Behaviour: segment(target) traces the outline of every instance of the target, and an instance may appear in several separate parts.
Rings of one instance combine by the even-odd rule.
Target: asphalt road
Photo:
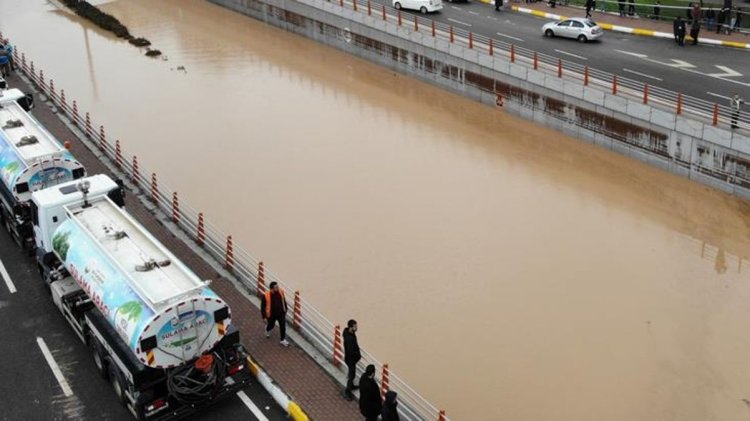
[[[40,280],[32,259],[17,249],[3,228],[0,232],[0,261],[9,275],[7,280],[0,267],[0,376],[0,420],[132,420],[130,413],[119,404],[109,384],[98,376],[88,350],[75,334],[54,305]],[[260,385],[254,381],[243,390],[265,418],[257,418],[239,396],[229,398],[190,418],[197,420],[288,420],[286,415]],[[53,371],[53,365],[57,366],[64,381],[58,381]],[[45,346],[55,363],[49,364],[44,354]]]
[[[728,99],[735,91],[746,100],[750,98],[750,51],[726,47],[702,45],[680,47],[668,39],[632,35],[607,31],[600,41],[583,44],[571,39],[545,38],[541,30],[542,25],[550,20],[512,11],[495,11],[493,6],[476,1],[461,3],[449,3],[443,0],[444,10],[425,17],[459,28],[562,59],[567,62],[574,62],[648,84],[678,92],[712,102],[728,105]],[[377,3],[391,6],[391,0],[372,0]],[[705,37],[710,38],[710,31],[702,31]]]

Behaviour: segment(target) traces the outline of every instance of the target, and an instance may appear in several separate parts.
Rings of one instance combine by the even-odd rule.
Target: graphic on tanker
[[[130,286],[124,275],[100,250],[88,236],[71,220],[66,220],[56,231],[52,239],[53,248],[64,263],[70,273],[121,337],[129,346],[135,355],[141,357],[139,340],[155,334],[157,338],[157,348],[148,359],[147,363],[152,366],[165,366],[181,363],[199,355],[213,346],[223,335],[223,330],[214,328],[213,312],[226,305],[214,299],[219,297],[211,290],[205,287],[191,298],[198,298],[194,303],[202,308],[187,311],[178,314],[174,308],[156,313],[140,297]]]
[[[36,191],[47,186],[59,184],[73,179],[72,171],[66,168],[58,167],[47,168],[37,172],[29,179],[30,191]]]
[[[6,185],[11,186],[14,184],[16,178],[25,168],[20,158],[4,135],[0,135],[0,174]]]

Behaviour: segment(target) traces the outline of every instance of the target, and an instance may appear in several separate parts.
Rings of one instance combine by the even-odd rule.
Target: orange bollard
[[[535,50],[533,60],[533,66],[534,70],[538,70],[538,54]]]
[[[682,112],[682,101],[683,101],[681,93],[678,93],[677,102],[677,110],[676,112],[679,116]]]
[[[262,261],[258,263],[257,288],[257,292],[259,297],[260,297],[266,292],[265,279],[265,275],[264,264]]]
[[[445,412],[444,410],[440,410],[439,413],[438,421],[446,421]]]
[[[197,235],[196,239],[196,243],[200,246],[204,245],[205,237],[204,216],[202,212],[198,215]]]
[[[335,367],[341,367],[341,362],[343,357],[343,353],[341,339],[341,333],[340,324],[335,326],[334,336],[333,357],[332,361]]]
[[[234,266],[233,243],[232,236],[228,235],[226,240],[225,255],[225,268],[230,271],[232,271]]]
[[[35,72],[34,63],[32,60],[30,63],[30,72],[33,80],[35,76]]]
[[[368,16],[371,16],[372,14],[371,4],[371,0],[368,0],[367,5],[368,12]]]
[[[647,104],[648,102],[648,92],[649,94],[648,87],[648,83],[644,83],[643,100],[643,104]]]
[[[588,65],[585,65],[584,72],[584,86],[588,86],[589,82],[589,70]]]
[[[158,207],[158,190],[157,177],[156,173],[152,173],[151,182],[151,200],[157,204]]]
[[[137,156],[133,156],[132,163],[132,172],[133,170],[132,181],[135,183],[136,187],[139,187],[140,177]]]
[[[612,88],[612,94],[615,95],[617,94],[617,75],[615,74],[613,75]]]
[[[515,63],[515,48],[513,44],[511,44],[510,49],[510,57],[511,63]]]
[[[342,7],[343,9],[344,5],[344,0],[340,0],[340,7]]]
[[[563,68],[562,59],[558,59],[558,78],[561,78],[563,73]]]
[[[174,191],[172,199],[172,221],[178,225],[180,217],[179,206],[178,193]]]
[[[54,101],[55,96],[56,98],[54,86],[54,82],[51,78],[50,80],[50,95]]]
[[[353,6],[353,10],[356,11],[357,11],[357,0],[352,0]]]
[[[85,116],[85,130],[86,136],[90,138],[94,136],[93,135],[89,113],[87,112]]]
[[[100,125],[99,138],[99,147],[102,151],[106,150],[106,138],[104,129],[103,124],[101,127]]]
[[[116,140],[115,161],[116,167],[121,168],[122,166],[122,156],[120,142],[119,140]]]
[[[414,27],[415,31],[419,31],[418,22],[418,16],[416,15],[414,15]]]
[[[434,19],[433,21],[432,19],[431,24],[432,37],[435,37],[436,35],[436,25]]]
[[[46,91],[46,87],[45,85],[43,69],[41,69],[39,73],[40,86],[41,86],[43,91]]]
[[[382,18],[385,22],[386,18],[387,20],[386,13],[385,5],[382,5]]]
[[[62,106],[64,112],[67,112],[66,107],[67,109],[65,94],[64,90],[61,90],[60,97],[61,106]]]
[[[295,291],[294,295],[293,316],[293,328],[299,331],[301,327],[302,320],[301,309],[302,309],[300,295],[300,291]]]
[[[489,51],[489,55],[492,56],[493,56],[493,41],[490,37],[488,45]]]
[[[397,13],[398,21],[398,25],[401,26],[402,24],[402,15],[401,10],[398,10]]]
[[[473,34],[471,31],[469,34],[469,48],[472,49],[473,49]]]
[[[719,110],[718,105],[719,104],[714,104],[713,115],[713,120],[712,125],[714,126],[718,125]]]
[[[385,398],[386,391],[387,393],[389,389],[389,367],[387,363],[383,365],[383,370],[381,382],[381,399]]]
[[[79,119],[77,105],[77,103],[74,99],[73,101],[73,124],[78,125],[79,123]]]
[[[453,26],[451,26],[449,27],[450,43],[453,43],[454,41],[454,33]]]

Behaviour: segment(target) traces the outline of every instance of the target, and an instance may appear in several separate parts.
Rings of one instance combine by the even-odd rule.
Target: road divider
[[[289,417],[295,421],[309,421],[309,418],[299,405],[290,398],[249,356],[246,361],[248,368],[258,381],[267,391],[281,407],[286,409]]]

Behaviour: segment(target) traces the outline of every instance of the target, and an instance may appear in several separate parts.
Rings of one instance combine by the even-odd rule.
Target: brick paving
[[[297,346],[283,348],[278,342],[278,327],[274,331],[270,340],[263,336],[264,324],[257,304],[249,300],[227,279],[223,277],[195,252],[198,245],[185,243],[170,232],[164,225],[159,215],[152,213],[138,198],[134,192],[129,192],[126,201],[127,210],[131,214],[201,278],[214,280],[211,287],[231,306],[233,323],[239,327],[243,343],[253,357],[273,380],[302,407],[311,419],[338,421],[362,419],[355,402],[347,402],[340,396],[341,386],[332,378],[307,354]],[[35,92],[36,108],[31,112],[46,128],[62,142],[66,140],[72,140],[72,153],[86,167],[89,174],[105,173],[116,178],[99,159],[77,139],[76,135],[64,124],[48,103],[41,102],[39,93],[14,74],[7,78],[9,86],[18,88],[25,92]],[[287,331],[291,330],[289,323]]]

